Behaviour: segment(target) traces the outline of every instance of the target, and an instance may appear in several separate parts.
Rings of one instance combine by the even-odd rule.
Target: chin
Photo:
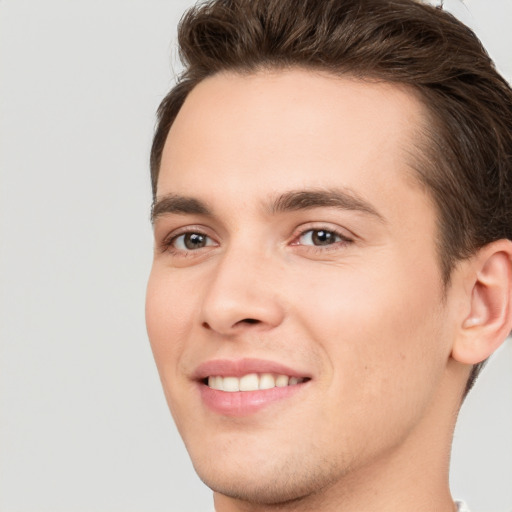
[[[202,480],[212,491],[234,499],[262,505],[274,505],[300,501],[307,497],[313,491],[310,487],[311,481],[304,482],[305,485],[301,485],[299,481],[282,477],[282,475],[273,475],[272,477],[261,479],[255,476],[248,478],[240,478],[240,475],[233,475],[228,478],[215,476],[211,478],[207,477],[204,478],[199,474]]]
[[[334,483],[339,477],[339,468],[329,467],[316,461],[309,463],[297,454],[286,457],[282,460],[271,460],[251,462],[247,460],[239,460],[231,463],[225,460],[216,464],[209,464],[194,463],[194,467],[199,477],[212,491],[228,497],[260,505],[275,505],[301,501]]]

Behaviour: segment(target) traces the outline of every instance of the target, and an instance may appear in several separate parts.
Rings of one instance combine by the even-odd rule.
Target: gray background
[[[167,411],[146,337],[143,313],[145,285],[150,266],[152,242],[148,219],[150,196],[147,162],[156,106],[172,83],[173,49],[177,20],[191,1],[135,0],[1,0],[0,5],[0,315],[0,512],[133,512],[196,511],[212,509],[210,493],[196,478]],[[455,436],[452,481],[455,496],[465,498],[476,512],[512,512],[512,350],[510,340],[491,362],[465,406]],[[464,4],[454,0],[444,4],[476,28],[504,75],[512,79],[512,1],[469,0]]]

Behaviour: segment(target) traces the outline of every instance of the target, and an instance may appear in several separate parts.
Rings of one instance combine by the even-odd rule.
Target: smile
[[[292,368],[275,361],[248,358],[235,360],[218,359],[207,361],[199,365],[190,377],[196,382],[201,402],[206,408],[215,413],[224,416],[238,417],[249,416],[269,407],[273,410],[286,404],[296,395],[306,392],[310,387],[313,376],[307,371]]]
[[[253,373],[249,373],[241,377],[229,376],[209,376],[205,381],[209,388],[216,390],[228,392],[246,392],[271,389],[275,387],[282,387],[293,386],[305,382],[306,378],[295,377],[281,374],[261,373],[263,374]]]

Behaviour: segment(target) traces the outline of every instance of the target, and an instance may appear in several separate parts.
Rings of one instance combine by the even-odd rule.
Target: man
[[[213,491],[217,512],[271,510],[361,512],[457,511],[448,487],[450,444],[458,410],[485,360],[501,345],[512,328],[512,90],[496,71],[473,33],[442,10],[411,0],[218,0],[191,10],[180,25],[180,47],[186,68],[180,80],[162,103],[152,151],[153,211],[155,251],[147,298],[148,333],[168,403],[198,475]]]

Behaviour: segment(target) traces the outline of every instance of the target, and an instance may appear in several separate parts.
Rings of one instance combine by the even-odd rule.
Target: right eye
[[[172,238],[169,243],[169,248],[181,252],[187,252],[197,250],[205,247],[217,245],[211,238],[204,234],[199,232],[187,232]]]

